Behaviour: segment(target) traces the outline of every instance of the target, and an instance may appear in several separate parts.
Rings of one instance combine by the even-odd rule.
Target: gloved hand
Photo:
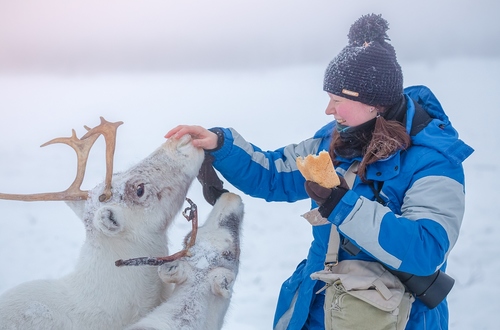
[[[305,189],[310,198],[314,200],[319,206],[318,210],[322,217],[327,218],[331,213],[336,206],[349,189],[349,187],[343,177],[339,176],[340,182],[341,182],[339,186],[332,188],[326,188],[313,181],[305,181]]]
[[[217,200],[217,199],[224,193],[229,191],[223,188],[223,182],[219,178],[212,165],[213,159],[214,159],[211,154],[205,153],[205,158],[200,169],[199,173],[197,177],[198,181],[202,184],[203,194],[207,202],[213,206]]]

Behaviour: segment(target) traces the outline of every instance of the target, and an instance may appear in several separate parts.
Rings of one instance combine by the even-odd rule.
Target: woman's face
[[[377,113],[376,109],[372,106],[367,105],[362,103],[345,98],[329,93],[330,100],[325,112],[328,115],[333,115],[338,123],[342,125],[349,126],[357,126],[366,122],[376,117]]]

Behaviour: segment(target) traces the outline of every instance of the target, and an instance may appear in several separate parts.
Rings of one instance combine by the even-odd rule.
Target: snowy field
[[[324,114],[328,96],[322,90],[323,66],[304,66],[270,70],[191,73],[83,75],[0,75],[0,191],[6,193],[30,193],[65,190],[73,180],[77,170],[74,153],[68,146],[58,145],[39,148],[41,144],[55,137],[70,135],[73,127],[80,137],[84,132],[83,125],[97,126],[100,115],[110,121],[123,121],[124,125],[119,128],[115,158],[115,171],[125,170],[149,154],[164,141],[163,135],[176,124],[198,124],[206,127],[233,126],[250,141],[264,149],[273,149],[308,138],[320,127],[331,119]],[[500,288],[495,283],[500,270],[499,252],[500,212],[496,207],[499,200],[500,172],[499,158],[500,140],[496,131],[500,114],[497,97],[500,90],[500,60],[458,59],[432,63],[401,63],[405,74],[405,85],[425,84],[435,92],[464,141],[477,150],[465,163],[467,198],[466,213],[459,240],[449,259],[448,273],[457,280],[449,297],[450,313],[450,330],[497,329],[496,313],[500,310]],[[244,196],[246,211],[242,243],[241,267],[224,329],[254,330],[271,329],[277,294],[282,283],[306,255],[311,241],[311,227],[299,216],[308,209],[309,201],[292,204],[270,203]],[[0,293],[20,283],[34,279],[57,278],[71,271],[76,262],[85,235],[83,225],[63,202],[30,202],[0,201]],[[100,137],[91,153],[83,188],[89,189],[104,179],[104,142]],[[172,252],[179,249],[183,237],[191,228],[180,214],[169,232]],[[211,207],[203,200],[199,183],[195,180],[188,196],[198,204],[201,223]],[[226,184],[231,191],[238,191]]]

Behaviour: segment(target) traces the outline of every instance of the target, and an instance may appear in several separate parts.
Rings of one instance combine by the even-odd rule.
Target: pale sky
[[[389,22],[390,28],[388,32],[400,60],[420,60],[433,62],[443,58],[462,57],[500,57],[500,51],[500,1],[494,0],[222,0],[0,0],[0,72],[83,72],[148,70],[152,71],[250,68],[313,63],[326,65],[347,43],[347,35],[350,25],[362,15],[370,13],[380,14]]]

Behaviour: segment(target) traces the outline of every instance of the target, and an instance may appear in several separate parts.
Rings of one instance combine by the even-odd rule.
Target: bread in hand
[[[326,188],[332,188],[336,186],[340,185],[340,180],[335,170],[329,154],[328,152],[323,150],[317,155],[309,155],[305,157],[297,157],[296,162],[297,167],[306,180],[313,181]]]

